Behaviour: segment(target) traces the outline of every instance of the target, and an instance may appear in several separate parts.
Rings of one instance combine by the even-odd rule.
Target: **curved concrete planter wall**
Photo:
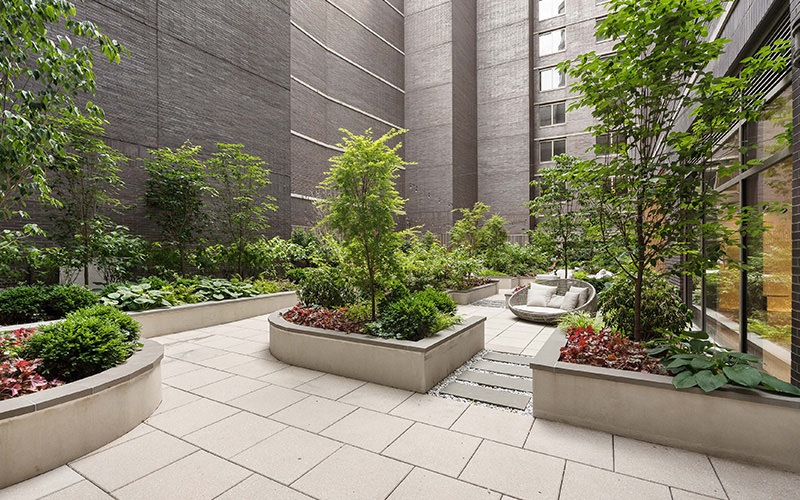
[[[268,313],[294,305],[298,300],[296,292],[290,291],[237,299],[182,305],[170,308],[128,313],[141,324],[141,329],[140,333],[142,337],[149,338],[236,321]]]
[[[270,334],[270,351],[274,357],[290,364],[393,387],[419,392],[426,392],[482,349],[484,345],[484,317],[470,317],[461,324],[442,331],[433,336],[416,342],[385,339],[359,334],[347,334],[333,331],[297,325],[284,320],[277,311],[269,316]]]
[[[0,488],[19,482],[65,464],[72,460],[97,449],[130,431],[150,416],[161,402],[161,383],[160,362],[163,356],[163,346],[153,341],[143,340],[144,346],[123,364],[82,380],[21,397],[0,401]]]
[[[533,416],[604,431],[619,435],[745,461],[754,462],[799,472],[798,447],[800,440],[800,398],[783,397],[768,393],[730,386],[707,394],[699,389],[675,390],[670,377],[559,362],[560,347],[565,345],[564,337],[556,332],[542,348],[531,365],[533,372]]]
[[[463,305],[467,305],[472,303],[492,296],[498,294],[498,281],[493,282],[466,290],[461,291],[457,290],[449,290],[448,293],[453,300],[458,304]]]

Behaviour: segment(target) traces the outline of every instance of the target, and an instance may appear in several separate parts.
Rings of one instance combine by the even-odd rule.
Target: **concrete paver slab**
[[[263,500],[267,499],[274,500],[314,500],[308,496],[281,484],[259,475],[255,474],[230,489],[220,496],[215,500]]]
[[[454,477],[458,476],[481,443],[481,439],[464,434],[416,422],[413,426],[383,451],[384,455]]]
[[[344,446],[292,485],[299,490],[321,500],[370,500],[386,498],[408,474],[412,467],[395,460],[349,446]]]
[[[310,396],[270,416],[271,419],[306,430],[317,433],[354,411],[357,407],[324,398],[314,396]]]
[[[484,488],[473,485],[439,474],[416,467],[391,494],[387,500],[440,500],[448,498],[463,500],[500,500],[500,493]]]
[[[0,490],[0,500],[36,500],[44,496],[81,482],[84,478],[74,470],[67,466],[62,466],[20,483],[1,489]]]
[[[721,458],[711,457],[714,468],[720,479],[730,500],[764,500],[797,498],[800,491],[800,474],[793,474],[763,467],[736,462]]]
[[[185,405],[149,418],[145,421],[151,426],[176,436],[183,436],[239,412],[236,408],[207,399],[200,399]]]
[[[564,477],[561,494],[559,500],[583,500],[591,498],[593,500],[672,500],[669,488],[663,485],[624,475],[568,461]]]
[[[391,414],[418,421],[427,423],[441,427],[449,428],[466,409],[469,405],[463,402],[444,399],[432,396],[421,394],[414,394],[389,413]]]
[[[531,399],[531,395],[512,392],[503,391],[492,388],[453,381],[439,391],[442,393],[453,395],[467,399],[489,403],[497,405],[522,410],[526,408]]]
[[[225,379],[192,390],[193,393],[208,399],[214,400],[220,402],[227,402],[249,393],[263,388],[269,385],[265,382],[237,375],[233,375]]]
[[[492,351],[487,351],[483,356],[484,359],[508,363],[513,363],[528,366],[533,360],[533,358],[529,356],[514,355],[512,354],[496,352]]]
[[[188,392],[168,386],[162,386],[162,400],[160,405],[156,409],[152,415],[156,415],[184,405],[201,399],[198,396]]]
[[[516,446],[522,446],[527,438],[533,422],[532,416],[526,414],[512,413],[482,406],[471,405],[451,427],[452,430]]]
[[[414,393],[410,391],[384,386],[372,383],[367,383],[340,398],[339,401],[351,404],[381,412],[389,412],[411,396]]]
[[[530,378],[532,377],[532,370],[527,366],[522,366],[513,364],[501,363],[492,361],[480,360],[472,365],[472,368],[482,370],[516,376]]]
[[[483,441],[459,478],[523,500],[557,500],[565,464],[564,460],[489,441]]]
[[[309,381],[297,387],[296,390],[332,399],[339,399],[352,391],[365,384],[365,382],[335,375],[330,374],[326,374],[322,376]]]
[[[173,500],[211,500],[243,480],[251,474],[248,470],[201,450],[134,482],[114,492],[114,496],[120,500],[151,500],[155,498],[163,498]],[[180,477],[181,481],[176,481],[175,477]]]
[[[605,432],[576,427],[570,425],[537,418],[534,422],[528,438],[523,447],[527,449],[606,469],[613,470],[614,464],[612,435]]]
[[[259,379],[269,383],[288,388],[295,388],[309,381],[324,375],[326,373],[290,365],[285,368],[269,374]]]
[[[363,408],[358,409],[324,430],[321,434],[330,438],[378,453],[382,451],[413,424],[413,421]]]
[[[263,417],[246,412],[242,411],[215,423],[184,436],[185,440],[203,449],[226,458],[229,458],[243,451],[257,443],[285,429],[285,425]]]
[[[180,374],[169,378],[163,379],[164,384],[187,391],[207,385],[233,376],[229,373],[211,368],[201,367],[201,368]]]
[[[114,498],[87,480],[85,480],[41,498],[41,500],[113,500]]]
[[[498,387],[518,391],[527,392],[531,392],[532,388],[531,380],[519,377],[513,377],[505,375],[487,372],[481,372],[470,370],[465,370],[456,379],[493,387]]]
[[[232,405],[263,416],[268,416],[309,396],[293,390],[273,385],[265,387],[229,401],[228,404]]]

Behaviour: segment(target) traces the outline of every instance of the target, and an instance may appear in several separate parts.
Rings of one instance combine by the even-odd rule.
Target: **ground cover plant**
[[[595,331],[591,324],[585,327],[572,326],[567,329],[567,343],[561,350],[560,361],[602,367],[647,373],[663,373],[664,369],[658,359],[649,356],[645,348],[641,343],[634,341],[610,328]]]
[[[47,380],[39,371],[42,363],[42,359],[22,359],[17,353],[27,339],[34,335],[36,330],[32,328],[4,332],[0,332],[0,400],[6,399],[32,393],[52,387],[63,385],[61,381],[55,379]]]

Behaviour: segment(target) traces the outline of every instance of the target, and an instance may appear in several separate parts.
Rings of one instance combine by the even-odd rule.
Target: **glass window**
[[[549,19],[555,17],[565,14],[565,0],[539,0],[538,5],[538,19],[541,20]]]
[[[540,162],[542,163],[552,161],[554,157],[566,153],[566,138],[558,138],[560,139],[544,140],[540,142]]]
[[[541,127],[565,123],[566,103],[564,102],[559,102],[557,103],[547,104],[539,106],[540,127]]]
[[[792,98],[791,86],[787,86],[779,95],[767,104],[762,112],[760,119],[753,127],[754,131],[749,138],[756,145],[754,156],[759,159],[765,159],[783,149],[788,147],[791,135],[792,113]]]
[[[540,78],[540,85],[539,87],[540,91],[546,91],[565,87],[566,83],[566,76],[564,72],[554,67],[540,70],[539,74]]]
[[[538,38],[539,44],[539,56],[543,56],[556,53],[565,50],[565,28],[560,29],[540,34]]]
[[[781,161],[750,179],[750,190],[755,196],[754,203],[759,209],[769,205],[769,210],[756,210],[750,220],[759,230],[750,233],[747,242],[748,256],[746,302],[749,352],[762,358],[763,369],[774,376],[790,382],[791,316],[792,248],[791,231],[791,202],[792,168],[791,156]]]

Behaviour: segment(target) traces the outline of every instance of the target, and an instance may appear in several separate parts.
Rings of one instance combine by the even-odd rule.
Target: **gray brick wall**
[[[794,67],[792,77],[793,103],[793,148],[792,215],[792,320],[792,344],[791,348],[792,356],[791,371],[792,383],[800,386],[800,168],[797,168],[800,164],[800,67]],[[790,10],[793,32],[800,29],[800,0],[791,0]],[[792,57],[796,59],[800,58],[796,45]]]

